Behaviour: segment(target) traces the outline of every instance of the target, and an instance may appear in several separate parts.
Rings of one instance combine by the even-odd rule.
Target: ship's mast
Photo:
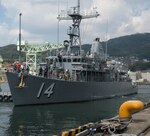
[[[81,14],[80,9],[80,0],[78,0],[78,4],[77,7],[72,7],[72,9],[66,12],[63,11],[59,16],[58,14],[58,19],[61,20],[72,20],[73,22],[72,26],[70,26],[68,31],[69,39],[69,44],[67,50],[67,54],[70,55],[70,53],[74,53],[74,49],[77,49],[78,47],[79,53],[78,51],[78,55],[80,55],[81,49],[81,45],[80,30],[80,24],[82,19],[92,18],[95,17],[99,16],[98,12],[96,11],[95,10],[89,13],[83,14]]]

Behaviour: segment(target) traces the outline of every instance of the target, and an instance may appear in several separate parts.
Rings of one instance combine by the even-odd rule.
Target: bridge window
[[[66,62],[66,58],[63,58],[63,62]]]
[[[79,62],[81,61],[80,58],[76,61]]]
[[[85,59],[81,59],[81,62],[85,62]]]
[[[75,58],[74,57],[73,62],[77,62],[77,59]]]
[[[58,62],[58,60],[59,59],[55,58],[55,62]]]
[[[71,62],[71,59],[68,59],[68,62]]]

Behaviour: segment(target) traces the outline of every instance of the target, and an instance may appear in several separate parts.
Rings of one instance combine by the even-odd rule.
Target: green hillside
[[[150,33],[145,33],[141,34],[137,34],[124,36],[112,39],[111,38],[108,42],[108,54],[111,56],[122,56],[124,57],[129,56],[133,56],[141,58],[146,58],[150,59]],[[5,46],[1,47],[0,48],[0,54],[3,58],[5,62],[6,60],[7,62],[16,60],[17,58],[18,60],[18,53],[16,49],[17,48],[16,45],[13,44]],[[82,46],[82,50],[83,49],[86,51],[90,50],[91,44],[86,44]],[[103,46],[104,46],[107,44],[104,42],[102,42]],[[45,54],[41,56],[44,57],[46,56],[44,55],[48,53],[43,53]],[[22,56],[24,56],[23,54]]]
[[[6,46],[0,47],[0,54],[2,57],[4,61],[8,62],[12,62],[16,59],[18,59],[18,55],[19,56],[17,51],[17,47],[15,44],[11,44]]]
[[[112,39],[108,41],[108,54],[110,54],[110,56],[135,56],[141,58],[150,58],[150,33],[146,33],[142,34],[137,34],[125,36]],[[105,43],[102,44],[105,45]]]

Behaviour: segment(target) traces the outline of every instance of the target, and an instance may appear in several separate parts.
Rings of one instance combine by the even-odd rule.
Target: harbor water
[[[150,100],[150,87],[141,87],[138,94],[129,96],[125,96],[109,99],[79,103],[56,104],[46,105],[22,106],[14,107],[14,106],[12,102],[1,102],[0,105],[0,136],[50,136],[58,134],[62,131],[65,130],[80,126],[89,122],[95,122],[105,118],[110,118],[118,114],[118,111],[119,107],[124,101],[129,100],[141,100],[145,102]],[[3,83],[5,84],[1,84],[2,89],[9,90],[7,83]]]

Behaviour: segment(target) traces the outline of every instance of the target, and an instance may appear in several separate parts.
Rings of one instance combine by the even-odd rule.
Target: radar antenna
[[[68,31],[69,39],[69,45],[67,50],[67,54],[70,55],[70,53],[74,53],[74,48],[79,48],[80,52],[78,53],[80,56],[81,49],[81,45],[80,30],[80,24],[82,19],[86,19],[96,17],[100,16],[99,15],[99,13],[94,9],[92,9],[94,10],[88,13],[81,13],[80,10],[80,0],[78,0],[78,5],[75,7],[73,7],[68,11],[67,12],[63,10],[58,16],[57,19],[62,20],[72,20],[73,22],[72,26],[70,26]]]

